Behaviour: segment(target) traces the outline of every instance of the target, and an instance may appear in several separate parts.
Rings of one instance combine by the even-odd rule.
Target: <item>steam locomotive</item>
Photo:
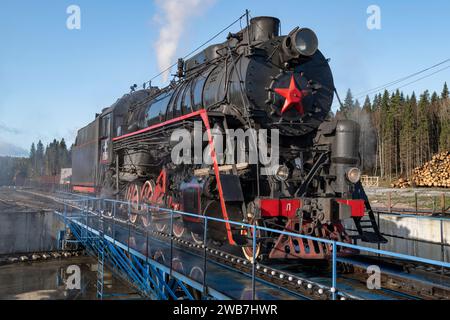
[[[186,61],[179,59],[176,78],[165,88],[149,86],[138,90],[133,86],[131,92],[97,115],[92,123],[79,130],[73,152],[73,188],[75,192],[93,193],[128,201],[132,205],[127,217],[133,224],[154,225],[160,232],[168,229],[167,219],[161,218],[161,213],[142,214],[144,204],[235,221],[322,238],[348,242],[359,240],[373,243],[386,242],[380,233],[368,200],[360,181],[359,124],[348,120],[333,120],[330,111],[335,91],[332,74],[328,61],[318,49],[318,38],[311,29],[297,27],[287,35],[280,35],[280,20],[272,17],[258,17],[252,19],[247,27],[236,33],[230,33],[223,43],[212,45]],[[217,244],[238,246],[249,261],[254,255],[277,259],[328,259],[332,248],[326,244],[259,231],[255,254],[251,243],[252,231],[227,223],[213,222],[208,227],[208,233]],[[279,138],[268,137],[267,147],[279,155],[277,163],[268,166],[259,159],[252,162],[248,160],[251,146],[256,146],[255,132],[276,130]],[[202,242],[203,220],[182,215],[174,217],[173,234],[178,237],[188,236],[197,242]],[[197,145],[185,149],[179,157],[189,157],[200,147],[211,161],[175,161],[174,152],[180,132],[188,133],[187,139],[204,136]],[[222,133],[239,131],[250,132],[238,147],[232,148]],[[350,236],[341,223],[345,219],[353,220],[357,234]],[[228,161],[243,149],[245,157],[243,162]],[[342,249],[338,254],[349,254]],[[220,145],[228,146],[220,151]]]

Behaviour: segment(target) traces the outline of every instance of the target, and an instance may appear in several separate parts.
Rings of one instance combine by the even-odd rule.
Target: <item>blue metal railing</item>
[[[252,234],[252,242],[253,254],[251,263],[252,265],[252,294],[253,300],[256,296],[255,282],[256,278],[256,248],[258,231],[264,231],[276,234],[323,243],[331,246],[332,255],[331,258],[332,268],[331,291],[333,300],[336,300],[338,294],[337,289],[337,247],[347,248],[400,259],[427,264],[444,268],[450,268],[450,263],[398,253],[347,243],[300,234],[271,228],[218,218],[174,210],[146,204],[140,204],[140,209],[146,209],[146,214],[138,213],[135,214],[142,215],[148,214],[149,210],[152,210],[165,213],[170,215],[171,234],[171,256],[173,248],[173,227],[174,215],[203,219],[204,231],[204,239],[205,259],[203,287],[206,288],[206,257],[207,247],[206,243],[207,235],[208,222],[213,221],[221,223],[226,223],[253,231]],[[73,203],[82,204],[83,208],[88,212],[90,208],[95,209],[95,203],[112,203],[112,218],[115,219],[117,205],[120,204],[128,206],[128,213],[131,212],[131,202],[109,199],[103,199],[87,196],[80,196],[80,199],[64,199]]]

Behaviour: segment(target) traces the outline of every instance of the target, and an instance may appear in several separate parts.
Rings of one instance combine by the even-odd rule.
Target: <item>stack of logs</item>
[[[450,188],[450,151],[437,154],[432,157],[432,160],[426,163],[422,166],[414,169],[412,177],[410,180],[402,178],[401,177],[398,181],[391,184],[391,187],[397,188],[418,187],[441,187]]]
[[[399,178],[398,180],[391,183],[391,187],[394,188],[407,188],[412,187],[412,184],[410,180],[403,178]]]

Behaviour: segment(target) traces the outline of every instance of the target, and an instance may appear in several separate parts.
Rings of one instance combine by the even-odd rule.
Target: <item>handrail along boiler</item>
[[[359,124],[349,120],[333,120],[329,115],[335,89],[328,61],[318,49],[318,40],[314,32],[307,28],[296,28],[287,35],[279,35],[280,20],[270,17],[258,17],[251,20],[249,25],[238,33],[229,34],[225,42],[212,45],[186,61],[179,60],[176,80],[165,88],[149,87],[126,94],[110,107],[105,109],[87,126],[79,130],[73,152],[73,189],[78,192],[99,193],[106,197],[117,197],[127,200],[132,204],[129,216],[130,221],[148,226],[151,220],[160,232],[168,229],[167,220],[155,211],[149,216],[141,213],[143,203],[257,225],[346,242],[358,239],[373,243],[386,241],[381,235],[360,181],[359,160]],[[280,162],[271,175],[260,175],[261,164],[241,163],[223,166],[224,153],[215,153],[218,139],[214,132],[226,132],[231,129],[278,129]],[[290,237],[260,233],[254,255],[273,259],[327,259],[331,253],[330,245]],[[207,138],[202,148],[209,147],[212,165],[183,163],[176,165],[170,157],[175,143],[170,138],[175,129],[187,129],[193,138],[199,133],[194,123],[200,121]],[[252,231],[211,222],[207,232],[216,243],[240,246],[248,260],[253,256]],[[178,238],[186,234],[198,242],[202,241],[203,221],[180,215],[173,223],[173,232]],[[340,222],[352,218],[359,234],[350,237]],[[340,255],[352,254],[341,249]]]

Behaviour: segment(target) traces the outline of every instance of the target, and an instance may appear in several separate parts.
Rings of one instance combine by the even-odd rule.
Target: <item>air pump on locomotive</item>
[[[359,157],[359,124],[349,120],[333,120],[329,114],[335,90],[331,71],[327,60],[318,49],[318,40],[313,30],[297,27],[285,36],[280,36],[280,20],[270,17],[258,17],[251,20],[247,27],[235,34],[230,33],[225,42],[211,46],[186,61],[178,60],[177,80],[164,88],[145,86],[140,91],[135,88],[97,116],[94,121],[78,132],[73,154],[73,189],[128,201],[132,205],[127,217],[132,223],[155,227],[162,232],[168,229],[167,215],[151,209],[151,215],[143,214],[145,204],[234,221],[244,222],[316,237],[348,242],[359,239],[366,242],[386,242],[380,234],[366,195],[360,182]],[[239,129],[246,130],[277,129],[279,134],[278,144],[279,162],[270,175],[261,175],[261,163],[242,163],[222,164],[224,154],[215,151],[216,139],[214,132],[226,132]],[[255,255],[275,259],[326,259],[332,252],[328,244],[259,231]],[[174,142],[171,138],[175,130],[187,130],[194,138],[198,133],[195,125],[200,121],[203,134],[207,137],[201,147],[208,149],[213,164],[175,164],[172,158]],[[213,222],[208,227],[208,234],[217,244],[241,246],[245,256],[250,260],[253,253],[251,229],[247,230],[228,223]],[[173,234],[178,237],[189,236],[195,241],[202,242],[203,219],[174,215]],[[341,223],[344,219],[353,220],[357,234],[350,237]],[[337,253],[343,255],[350,253],[343,250]]]

